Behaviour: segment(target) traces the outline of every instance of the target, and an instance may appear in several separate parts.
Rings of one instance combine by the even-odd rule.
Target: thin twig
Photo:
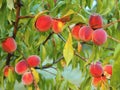
[[[27,15],[29,16],[19,16],[19,19],[23,19],[30,18],[34,18],[36,16],[32,15]]]
[[[120,43],[120,40],[117,39],[109,35],[107,37],[119,43]]]
[[[55,32],[51,32],[47,38],[46,37],[45,41],[42,42],[42,45],[46,45],[45,44],[51,37],[54,33]],[[40,51],[40,45],[38,48],[38,51]]]
[[[35,69],[43,69],[50,68],[55,64],[56,64],[63,59],[65,58],[62,56],[60,57],[51,64],[42,66],[43,67],[35,67]]]
[[[118,21],[111,22],[103,26],[104,29],[118,22],[120,22],[120,19],[116,20]]]

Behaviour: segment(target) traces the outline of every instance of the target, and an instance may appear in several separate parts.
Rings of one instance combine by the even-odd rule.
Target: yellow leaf
[[[64,57],[67,64],[67,66],[72,59],[74,54],[74,50],[72,46],[72,37],[70,32],[69,35],[69,36],[64,47],[63,54]]]
[[[39,81],[39,75],[37,71],[33,68],[31,68],[35,81],[37,84]]]

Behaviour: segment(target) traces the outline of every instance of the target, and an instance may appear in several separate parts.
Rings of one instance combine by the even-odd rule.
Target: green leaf
[[[66,43],[64,47],[63,54],[64,57],[67,64],[68,65],[72,59],[74,54],[74,52],[72,44],[72,37],[70,32],[69,35],[69,36]]]
[[[75,13],[71,8],[64,16],[61,17],[64,17],[69,16]]]
[[[77,86],[70,82],[68,82],[68,87],[73,90],[79,90]]]
[[[115,60],[120,57],[119,53],[120,55],[120,44],[118,44],[115,49],[114,56],[113,57]]]
[[[113,67],[113,72],[111,80],[111,85],[115,87],[115,88],[119,86],[120,89],[120,80],[119,82],[120,74],[120,64],[119,66],[120,62],[120,57],[118,58],[117,59]]]
[[[0,0],[0,9],[2,6],[2,0]]]
[[[10,10],[14,9],[14,4],[13,0],[7,0],[7,6]]]

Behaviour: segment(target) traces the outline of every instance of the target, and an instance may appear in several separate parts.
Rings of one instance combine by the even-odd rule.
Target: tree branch
[[[43,45],[45,45],[45,44],[51,37],[54,33],[55,32],[51,32],[47,38],[46,37],[45,41],[42,42]],[[38,48],[38,51],[40,51],[40,45]]]
[[[36,16],[32,15],[27,15],[29,16],[19,16],[19,19],[23,19],[30,18],[34,18]]]
[[[120,19],[116,20],[118,21],[111,22],[103,26],[104,29],[118,22],[120,22]]]
[[[13,37],[15,39],[17,32],[19,20],[19,18],[18,18],[20,14],[20,9],[22,5],[21,2],[21,0],[17,0],[19,1],[16,3],[16,19],[14,25],[14,29],[12,38]],[[14,53],[10,54],[12,53],[8,53],[6,63],[6,65],[9,65],[10,64],[10,60],[13,55],[14,55]]]
[[[120,43],[120,40],[117,39],[109,35],[107,37],[119,43]]]
[[[55,63],[56,64],[63,59],[65,58],[62,56],[60,57],[51,64],[42,66],[43,67],[35,67],[35,69],[44,69],[52,67]]]

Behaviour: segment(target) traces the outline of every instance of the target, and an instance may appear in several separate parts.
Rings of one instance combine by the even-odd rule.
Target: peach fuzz
[[[25,73],[28,69],[28,66],[27,61],[23,60],[19,61],[15,66],[15,69],[16,73],[21,75],[21,74]]]
[[[9,73],[9,71],[10,69],[13,73],[14,71],[14,67],[10,66],[6,65],[8,66],[5,66],[3,72],[4,72],[4,76],[7,77],[8,77]]]
[[[14,39],[15,38],[9,37],[7,38],[3,41],[2,42],[2,49],[6,52],[11,53],[15,51],[17,47],[16,42]]]
[[[96,63],[92,63],[90,66],[90,74],[94,77],[100,77],[103,73],[103,69],[101,64]]]
[[[75,40],[80,40],[79,36],[79,32],[81,27],[80,25],[75,25],[72,29],[71,31],[73,38],[77,39]]]
[[[92,29],[88,26],[85,26],[81,27],[81,28],[79,32],[79,38],[84,41],[87,42],[91,40],[92,38],[93,29]]]
[[[52,18],[50,16],[46,15],[40,15],[42,16],[38,16],[35,23],[35,27],[36,27],[38,31],[43,32],[47,31],[51,28],[52,24]]]
[[[27,62],[30,67],[35,67],[39,65],[40,63],[40,57],[36,55],[32,55],[27,58]]]
[[[56,20],[54,19],[52,22],[52,29],[54,33],[58,33],[62,32],[64,24],[62,21]]]
[[[100,86],[106,82],[107,80],[105,76],[100,76],[102,77],[93,77],[92,82],[92,83],[95,87]]]
[[[102,28],[103,22],[102,17],[100,15],[96,14],[92,14],[89,19],[89,26],[93,29],[95,29]]]
[[[101,29],[97,29],[93,32],[92,37],[92,39],[93,43],[99,46],[99,45],[103,45],[107,40],[107,34],[105,30]]]
[[[22,76],[22,83],[25,85],[29,85],[33,83],[33,76],[31,72],[25,72]]]

